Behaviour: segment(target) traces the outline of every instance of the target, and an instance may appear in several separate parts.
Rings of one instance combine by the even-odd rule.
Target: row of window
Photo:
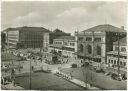
[[[34,39],[37,40],[35,39],[41,40],[44,38],[41,36],[36,35],[34,36],[25,36],[25,39]]]
[[[116,60],[111,60],[109,59],[108,63],[109,63],[113,64],[118,65],[118,61]],[[120,65],[126,66],[126,62],[124,62],[120,61]]]
[[[106,55],[118,58],[118,55],[108,54]],[[127,56],[125,56],[119,55],[119,58],[127,59]]]
[[[97,37],[99,38],[94,38],[94,41],[99,42],[101,42],[101,38]],[[92,37],[86,37],[86,41],[92,41]],[[79,41],[83,41],[83,37],[79,37],[78,40]]]
[[[18,40],[9,40],[9,42],[18,42]]]
[[[68,54],[68,56],[72,54],[71,52],[64,51],[65,54]]]
[[[121,47],[120,51],[124,52],[125,50],[126,52],[126,48],[125,47]],[[119,47],[115,47],[115,51],[118,51]]]
[[[62,42],[54,42],[54,44],[62,44]]]
[[[74,46],[76,44],[74,43],[70,43],[70,46]]]
[[[75,46],[75,43],[69,43],[70,46]],[[62,44],[62,42],[58,43],[59,42],[54,42],[54,44]],[[65,41],[64,45],[68,46],[68,43],[66,42]]]
[[[18,38],[20,36],[18,35],[8,35],[8,38]]]

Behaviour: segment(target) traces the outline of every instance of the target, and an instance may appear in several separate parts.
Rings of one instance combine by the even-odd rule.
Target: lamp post
[[[31,59],[30,61],[30,70],[29,79],[30,89],[31,91]]]
[[[28,60],[29,62],[30,60],[29,64],[30,62],[30,67],[29,80],[29,87],[31,91],[31,55],[29,53]]]
[[[119,37],[119,33],[117,33],[118,41],[118,77],[120,73],[120,48]]]

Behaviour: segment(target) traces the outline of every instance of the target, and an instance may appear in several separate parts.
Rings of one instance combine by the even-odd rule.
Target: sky
[[[114,26],[119,27],[123,26],[126,27],[126,14],[127,16],[126,9],[126,2],[120,2],[122,1],[115,2],[95,1],[91,2],[87,1],[79,1],[75,2],[71,1],[60,1],[62,2],[56,1],[32,1],[17,1],[9,2],[6,1],[2,2],[1,15],[1,26],[2,30],[3,30],[7,28],[14,27],[31,26],[38,27],[43,27],[52,31],[57,28],[58,28],[66,32],[71,33],[73,34],[76,30],[81,31],[85,30],[94,26],[102,24],[110,24]]]

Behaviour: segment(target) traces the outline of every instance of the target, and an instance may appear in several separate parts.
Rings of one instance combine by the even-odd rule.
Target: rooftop
[[[51,34],[58,35],[65,35],[65,34],[69,36],[70,34],[71,33],[67,33],[57,28],[58,29],[56,29],[52,32],[51,33]]]
[[[88,29],[83,31],[83,32],[96,31],[100,31],[103,32],[101,31],[110,32],[126,32],[126,30],[119,28],[109,24],[104,24],[102,25],[95,26],[93,27]]]
[[[75,40],[75,36],[61,36],[55,39],[64,39],[71,40]]]
[[[22,27],[10,28],[5,29],[4,31],[18,31],[16,30],[21,31],[27,31],[25,30],[30,31],[38,31],[51,32],[47,29],[42,27],[32,27],[24,26]]]

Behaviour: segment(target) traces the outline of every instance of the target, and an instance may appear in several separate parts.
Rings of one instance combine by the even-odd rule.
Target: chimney
[[[121,26],[121,29],[124,30],[124,26]]]

